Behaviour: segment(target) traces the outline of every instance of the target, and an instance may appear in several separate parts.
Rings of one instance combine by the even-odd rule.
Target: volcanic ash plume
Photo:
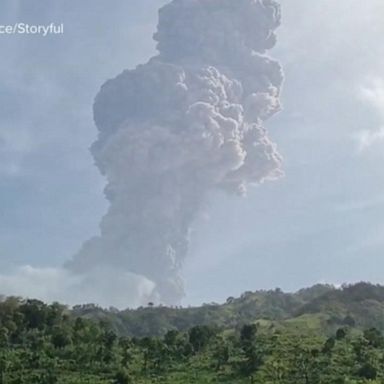
[[[160,10],[158,29],[154,36],[159,54],[133,70],[127,70],[103,85],[95,100],[94,115],[99,135],[91,150],[98,167],[107,180],[105,194],[110,203],[109,210],[102,220],[100,236],[90,239],[68,265],[72,271],[86,274],[94,268],[112,268],[117,275],[127,273],[136,275],[155,286],[150,297],[142,298],[169,304],[178,303],[183,296],[183,285],[179,274],[188,251],[188,240],[190,228],[207,194],[214,189],[220,188],[235,194],[244,195],[248,186],[279,177],[281,160],[262,123],[279,110],[279,94],[283,76],[279,64],[266,55],[266,51],[275,45],[275,31],[280,22],[280,8],[274,0],[175,0]]]

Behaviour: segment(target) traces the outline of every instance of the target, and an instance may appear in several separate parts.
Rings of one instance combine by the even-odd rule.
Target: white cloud
[[[374,78],[370,78],[364,85],[359,87],[358,91],[358,95],[360,99],[368,108],[371,114],[370,117],[379,123],[378,127],[362,130],[355,135],[355,138],[357,142],[359,152],[363,152],[375,145],[380,144],[384,141],[384,79],[376,77]]]
[[[15,269],[12,273],[0,275],[0,294],[8,296],[20,296],[26,298],[34,298],[49,302],[57,301],[69,305],[88,303],[94,303],[104,307],[113,306],[119,308],[135,307],[146,304],[153,299],[152,294],[154,287],[154,283],[141,276],[110,269],[106,268],[95,269],[91,271],[86,275],[76,275],[64,268],[37,268],[27,265]]]
[[[384,141],[384,127],[382,127],[376,130],[364,130],[359,132],[355,137],[358,143],[358,149],[360,153],[365,151],[370,148],[374,145],[381,143]]]
[[[384,119],[384,78],[372,78],[366,83],[368,84],[361,87],[360,93],[362,100],[369,104],[376,112],[378,114]]]

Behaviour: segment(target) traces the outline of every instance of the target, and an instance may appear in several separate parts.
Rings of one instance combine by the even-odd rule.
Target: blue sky
[[[284,110],[266,124],[284,159],[285,178],[254,188],[244,200],[220,194],[212,195],[194,229],[191,251],[184,270],[187,292],[185,304],[218,301],[247,290],[279,287],[292,290],[319,282],[339,283],[366,280],[383,283],[384,257],[384,175],[382,168],[384,153],[384,47],[381,41],[384,30],[384,3],[380,0],[346,0],[332,1],[282,0],[283,24],[278,33],[278,44],[271,54],[282,63],[286,76],[282,98]],[[84,240],[97,233],[99,221],[107,207],[102,191],[105,182],[96,169],[88,149],[96,136],[92,115],[92,102],[101,84],[126,68],[133,68],[155,54],[152,38],[157,22],[157,9],[167,2],[158,0],[136,1],[117,0],[113,2],[88,0],[70,4],[64,1],[3,0],[0,5],[1,23],[65,23],[64,36],[0,36],[1,111],[0,116],[0,251],[1,283],[12,279],[15,294],[30,292],[25,280],[17,280],[16,268],[27,265],[37,268],[59,266],[76,252]]]

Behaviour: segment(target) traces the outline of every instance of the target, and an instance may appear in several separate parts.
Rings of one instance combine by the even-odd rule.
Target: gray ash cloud
[[[107,181],[105,194],[110,206],[100,225],[100,234],[84,243],[82,248],[67,265],[68,270],[81,274],[92,274],[93,270],[108,270],[109,277],[147,285],[142,301],[152,300],[167,304],[178,304],[185,293],[180,273],[188,253],[189,233],[196,217],[209,194],[216,189],[223,189],[233,194],[244,195],[250,185],[277,178],[281,175],[281,158],[263,125],[264,121],[280,110],[279,95],[283,79],[280,65],[266,54],[276,43],[275,29],[280,25],[280,7],[274,0],[175,0],[159,10],[159,23],[154,38],[157,42],[158,55],[133,70],[127,70],[103,85],[95,100],[94,117],[99,134],[91,149],[96,165]]]

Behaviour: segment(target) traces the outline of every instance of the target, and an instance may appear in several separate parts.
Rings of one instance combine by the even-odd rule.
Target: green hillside
[[[93,305],[82,306],[71,310],[57,303],[48,305],[36,300],[25,300],[18,298],[3,298],[0,302],[0,384],[132,384],[157,383],[172,384],[245,383],[274,384],[384,384],[384,337],[379,328],[382,324],[384,288],[364,283],[338,288],[320,285],[291,294],[276,291],[246,293],[237,299],[230,298],[223,305],[206,305],[195,308],[168,308],[151,306],[129,311],[102,310]],[[147,336],[151,334],[163,334],[160,336]]]
[[[361,328],[375,327],[384,331],[384,287],[367,283],[360,283],[352,285],[346,285],[339,289],[329,285],[316,285],[310,288],[303,289],[295,293],[285,293],[280,290],[247,292],[237,298],[229,297],[225,304],[206,304],[199,307],[183,308],[155,307],[151,305],[133,310],[106,310],[93,305],[76,306],[73,310],[74,315],[90,319],[106,321],[112,324],[115,332],[120,335],[141,337],[148,336],[160,336],[171,330],[184,331],[196,325],[214,325],[225,329],[238,327],[244,324],[262,320],[275,327],[299,327],[303,326],[320,331],[325,334],[332,334],[339,326],[350,326]]]

